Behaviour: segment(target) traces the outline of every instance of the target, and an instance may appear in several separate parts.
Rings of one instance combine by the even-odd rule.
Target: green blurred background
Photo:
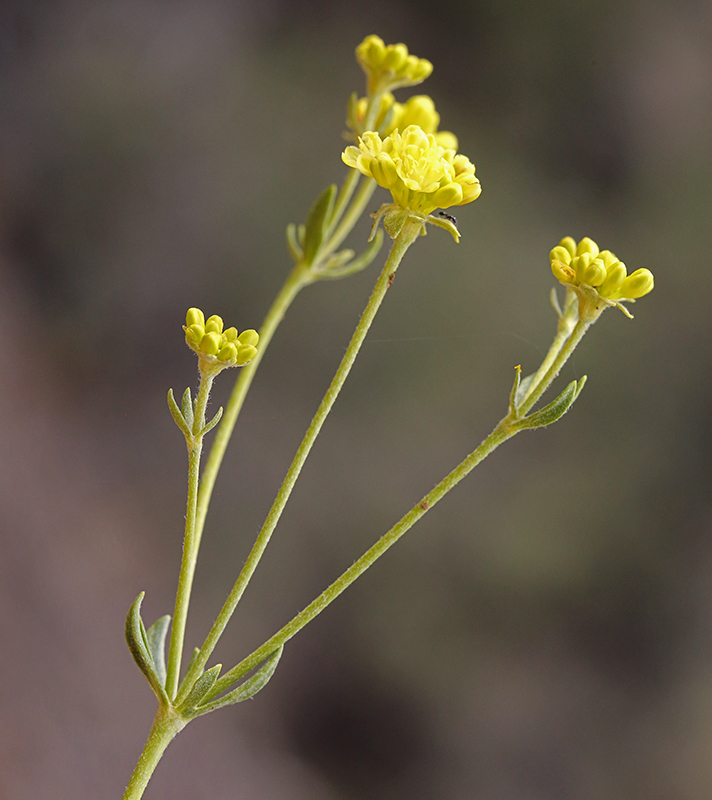
[[[353,588],[289,645],[271,685],[255,700],[193,723],[170,747],[145,797],[181,800],[699,800],[712,796],[712,503],[710,499],[710,231],[712,188],[712,4],[700,0],[541,2],[514,0],[353,3],[209,0],[82,2],[4,0],[0,5],[0,295],[3,311],[0,490],[0,796],[17,800],[120,797],[150,725],[155,702],[122,641],[125,610],[142,589],[147,622],[172,610],[184,514],[185,450],[164,403],[166,391],[196,385],[196,366],[180,332],[186,307],[197,305],[243,328],[257,326],[290,267],[282,231],[303,218],[317,193],[346,174],[340,159],[347,97],[364,84],[352,50],[369,32],[401,42],[436,66],[424,87],[477,169],[484,193],[458,212],[462,243],[435,229],[410,251],[219,652],[229,667],[303,607],[483,438],[505,411],[514,365],[535,369],[554,332],[548,251],[563,235],[590,236],[634,268],[651,268],[657,289],[634,307],[635,321],[609,310],[587,336],[563,377],[590,376],[576,408],[552,429],[521,435],[490,458]],[[382,257],[368,271],[348,280],[311,286],[297,298],[257,376],[217,488],[205,536],[187,642],[199,644],[246,554],[368,296]],[[233,378],[220,378],[214,403],[225,402]],[[363,246],[369,228],[364,221],[349,244]]]

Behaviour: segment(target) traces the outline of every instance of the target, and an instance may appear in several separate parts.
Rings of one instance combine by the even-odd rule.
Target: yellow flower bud
[[[551,266],[553,274],[560,282],[566,284],[573,283],[576,279],[576,273],[572,268],[560,260],[554,258],[551,261]]]
[[[234,343],[230,342],[222,346],[217,355],[218,361],[234,361],[237,359],[238,349]]]
[[[205,318],[203,312],[198,308],[190,308],[186,315],[186,326],[189,327],[194,324],[197,324],[204,327],[205,325]]]
[[[576,273],[576,277],[579,283],[591,286],[599,286],[606,279],[606,270],[602,260],[593,258],[590,251],[573,258],[571,265]]]
[[[243,345],[238,348],[237,355],[237,366],[243,366],[253,360],[257,353],[257,349],[251,345]]]
[[[205,333],[203,326],[196,323],[186,329],[186,340],[191,347],[199,347],[201,341]]]
[[[207,355],[217,355],[222,346],[222,338],[220,334],[215,332],[207,332],[203,337],[200,343],[200,350]]]
[[[579,256],[586,254],[592,254],[594,257],[598,255],[599,251],[598,245],[594,241],[587,237],[584,237],[579,243],[575,254]]]
[[[206,332],[210,333],[212,332],[216,333],[221,334],[223,330],[223,322],[222,318],[217,315],[213,315],[206,320],[205,326]]]
[[[562,245],[559,245],[550,251],[550,258],[553,262],[554,259],[561,261],[565,264],[570,264],[572,257],[572,253],[569,249]]]
[[[615,294],[626,278],[627,272],[625,266],[622,262],[616,261],[607,267],[607,273],[605,279],[598,288],[598,293],[605,297],[610,297]]]
[[[649,293],[654,287],[654,278],[652,273],[648,269],[642,268],[637,270],[625,279],[616,294],[622,299],[637,299]]]
[[[259,334],[254,329],[249,329],[244,331],[239,335],[238,340],[241,345],[249,345],[254,347],[258,344],[259,340]]]
[[[238,332],[235,327],[231,327],[223,331],[223,334],[226,340],[230,342],[234,342],[238,337]]]
[[[558,246],[564,247],[569,253],[572,258],[576,253],[577,246],[575,241],[572,237],[568,236],[563,238]],[[565,263],[570,263],[570,258],[569,260]]]

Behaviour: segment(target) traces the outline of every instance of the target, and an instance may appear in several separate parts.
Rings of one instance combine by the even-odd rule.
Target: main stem
[[[422,223],[408,221],[396,239],[338,369],[300,445],[274,502],[244,566],[185,680],[176,702],[184,700],[194,681],[201,673],[230,619],[264,552],[312,447],[349,373],[371,325],[406,251],[420,233]]]
[[[174,712],[162,706],[157,711],[148,739],[124,793],[123,800],[140,800],[153,773],[168,745],[179,731],[187,724],[187,720]]]

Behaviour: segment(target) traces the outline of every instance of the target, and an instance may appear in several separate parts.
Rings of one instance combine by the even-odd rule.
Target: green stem
[[[360,173],[354,169],[350,169],[338,195],[332,213],[327,234],[327,239],[338,223],[360,179]]]
[[[520,418],[524,416],[535,405],[558,375],[560,371],[575,349],[592,323],[592,320],[578,320],[570,336],[563,345],[543,377],[535,388],[518,407],[518,414]]]
[[[201,673],[233,613],[261,558],[284,509],[298,477],[313,445],[349,373],[361,346],[406,251],[419,235],[423,223],[408,221],[395,241],[388,258],[380,274],[373,291],[337,371],[299,447],[270,511],[241,572],[182,685],[176,702],[178,706],[185,698],[194,681]]]
[[[200,539],[196,529],[200,460],[202,451],[203,437],[198,435],[205,425],[205,413],[214,375],[201,372],[201,380],[195,406],[192,436],[187,440],[189,465],[188,470],[188,489],[184,543],[172,627],[167,667],[166,690],[170,699],[175,696],[178,684],[187,616]]]
[[[123,800],[140,800],[151,777],[167,746],[182,728],[187,724],[187,720],[172,711],[161,706],[156,713],[149,736],[123,796]]]
[[[391,547],[422,517],[473,469],[500,445],[519,431],[508,416],[503,419],[486,439],[386,533],[348,569],[310,604],[261,646],[218,680],[210,694],[210,698],[215,697],[259,664],[280,646],[289,640],[312,620],[331,603]]]
[[[371,178],[367,178],[361,186],[352,204],[339,224],[332,233],[325,247],[320,250],[319,255],[320,260],[323,260],[336,250],[351,231],[358,220],[361,216],[365,208],[372,196],[376,186],[376,182]],[[352,173],[359,174],[356,169],[352,169]]]
[[[521,401],[526,401],[534,392],[551,367],[563,346],[571,334],[578,318],[577,310],[578,306],[575,296],[571,291],[571,297],[568,296],[563,314],[556,300],[556,295],[552,291],[552,303],[559,314],[559,319],[556,336],[546,356],[531,381]]]

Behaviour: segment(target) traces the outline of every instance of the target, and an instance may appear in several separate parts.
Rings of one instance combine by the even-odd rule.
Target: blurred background
[[[554,335],[548,250],[565,235],[590,236],[629,265],[653,270],[657,289],[634,307],[635,321],[609,310],[587,336],[560,381],[590,376],[576,408],[551,429],[523,434],[499,450],[338,601],[288,645],[272,683],[256,700],[196,721],[170,746],[145,796],[149,799],[238,800],[696,800],[712,793],[712,541],[710,384],[712,275],[709,252],[712,189],[712,3],[690,0],[372,2],[204,0],[3,0],[0,4],[0,296],[3,312],[0,487],[0,797],[16,800],[120,797],[148,732],[156,703],[123,643],[124,614],[142,589],[146,623],[172,610],[184,517],[186,448],[166,409],[165,392],[196,385],[196,362],[180,329],[189,305],[220,314],[239,328],[257,327],[291,266],[282,235],[288,222],[302,222],[317,193],[346,174],[340,159],[347,98],[365,85],[352,50],[370,32],[433,61],[436,70],[423,86],[397,94],[429,93],[483,182],[482,198],[457,211],[462,244],[435,228],[410,251],[216,657],[230,667],[301,609],[473,448],[504,414],[515,364],[534,370]],[[199,565],[186,645],[199,644],[244,560],[370,292],[384,254],[364,274],[303,290],[285,319],[254,383],[216,490]],[[214,406],[226,400],[234,376],[218,380]],[[369,228],[365,220],[348,244],[362,248]],[[388,198],[380,189],[369,211]]]

